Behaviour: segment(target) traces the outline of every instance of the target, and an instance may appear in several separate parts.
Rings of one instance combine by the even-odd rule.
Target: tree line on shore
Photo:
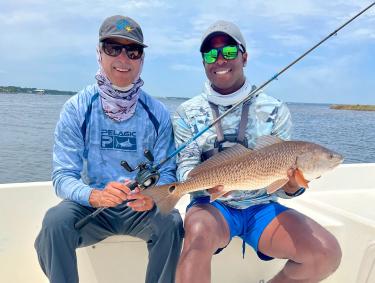
[[[40,94],[59,95],[72,95],[76,94],[76,92],[70,91],[65,91],[55,90],[45,89],[31,88],[12,86],[0,86],[0,93],[15,93],[13,94],[22,93],[29,93],[34,94],[38,93]]]

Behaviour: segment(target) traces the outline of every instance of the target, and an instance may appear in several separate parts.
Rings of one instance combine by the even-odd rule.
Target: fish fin
[[[184,194],[179,194],[177,190],[176,191],[176,186],[180,183],[172,183],[164,185],[156,186],[146,189],[141,192],[143,194],[151,197],[162,214],[167,214],[172,210],[183,195]]]
[[[298,185],[301,187],[306,188],[308,188],[308,184],[307,181],[304,176],[302,171],[298,169],[295,170],[295,174],[294,176]]]
[[[234,158],[240,157],[251,152],[252,150],[247,148],[240,144],[237,144],[232,147],[226,149],[216,154],[207,160],[197,166],[192,170],[189,172],[188,177],[190,178],[202,172],[203,171],[212,169],[213,167],[220,166],[225,162]]]
[[[254,150],[257,150],[274,144],[284,142],[282,141],[285,141],[278,137],[270,135],[264,135],[266,136],[261,136],[256,139],[256,144]]]
[[[286,178],[284,179],[280,179],[275,181],[266,187],[267,191],[268,194],[272,194],[273,193],[285,185],[289,180],[290,179]]]
[[[221,197],[227,193],[229,192],[227,191],[221,191],[219,192],[210,194],[210,202],[212,202]]]

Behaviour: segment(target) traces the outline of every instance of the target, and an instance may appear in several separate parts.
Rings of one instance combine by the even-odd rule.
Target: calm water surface
[[[0,94],[0,183],[43,181],[50,180],[52,157],[53,133],[62,105],[70,96],[39,95],[31,94]],[[293,139],[312,141],[328,147],[344,155],[346,163],[360,163],[375,162],[375,112],[350,111],[329,109],[329,105],[313,104],[289,104],[294,125]],[[167,106],[172,113],[181,102],[185,99],[165,98],[159,98]]]

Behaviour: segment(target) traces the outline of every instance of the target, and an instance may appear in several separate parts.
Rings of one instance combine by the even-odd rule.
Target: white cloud
[[[146,52],[152,56],[170,56],[176,54],[189,54],[198,52],[197,48],[198,48],[200,40],[199,36],[193,34],[188,31],[178,30],[172,27],[168,27],[161,29],[153,27],[145,29],[145,36],[146,42],[151,48]]]
[[[165,1],[153,0],[128,0],[126,4],[122,5],[122,7],[129,9],[152,9],[156,8],[165,7],[167,6],[167,3]],[[108,3],[107,0],[106,3]]]
[[[351,34],[353,38],[358,39],[375,39],[375,30],[373,29],[365,28],[361,28],[356,30]]]
[[[15,26],[17,25],[21,27],[27,28],[28,24],[37,22],[42,23],[47,23],[46,17],[41,12],[33,11],[13,11],[12,13],[6,14],[0,14],[0,22],[2,25]]]
[[[311,44],[311,40],[308,39],[304,36],[296,34],[286,34],[282,35],[273,35],[270,37],[278,41],[282,44],[286,46],[305,46],[309,44]]]
[[[198,72],[202,72],[203,67],[201,66],[192,65],[182,64],[175,64],[170,66],[170,69],[177,71],[185,71],[189,72],[191,71]]]
[[[68,72],[75,74],[75,85],[83,85],[87,82],[79,82],[77,71],[85,80],[95,64],[95,48],[99,26],[105,17],[114,14],[123,14],[131,17],[141,24],[149,48],[146,49],[147,65],[159,71],[152,76],[162,85],[170,85],[164,80],[177,79],[182,72],[186,72],[183,83],[187,80],[192,80],[186,90],[194,87],[197,79],[202,71],[198,50],[202,33],[210,24],[219,19],[234,21],[240,28],[246,39],[249,56],[248,72],[253,80],[262,80],[278,67],[285,65],[369,4],[367,0],[292,0],[274,1],[254,0],[250,1],[236,0],[228,1],[206,0],[177,1],[149,0],[83,0],[79,1],[73,0],[50,1],[46,0],[15,0],[0,2],[0,26],[4,27],[0,43],[0,54],[7,54],[10,48],[17,57],[5,56],[1,58],[2,68],[0,79],[16,77],[10,73],[16,70],[19,81],[30,81],[30,68],[36,77],[41,77],[50,85],[56,82],[42,75],[53,67],[53,71],[59,79],[60,88],[71,88],[71,82],[67,79],[63,82]],[[334,85],[334,79],[346,81],[349,73],[350,65],[329,60],[339,52],[339,57],[364,49],[364,57],[357,63],[358,77],[364,71],[358,66],[363,65],[369,74],[373,68],[369,67],[369,57],[374,41],[375,7],[340,32],[338,38],[325,43],[324,47],[309,55],[309,59],[291,70],[290,76],[294,76],[293,81],[313,92],[314,82],[322,83],[325,79]]]

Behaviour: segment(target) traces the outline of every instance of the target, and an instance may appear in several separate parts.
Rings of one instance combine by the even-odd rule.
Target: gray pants
[[[77,267],[76,248],[94,244],[112,235],[128,235],[143,239],[147,244],[149,255],[149,262],[147,267],[146,278],[147,283],[170,283],[174,282],[176,268],[181,249],[183,234],[182,220],[177,210],[167,215],[161,215],[156,208],[146,212],[136,212],[124,205],[106,209],[79,231],[74,228],[74,224],[79,220],[94,211],[94,208],[82,206],[72,201],[65,200],[48,210],[44,218],[41,230],[36,240],[35,245],[41,267],[51,283],[74,283],[79,281]]]

